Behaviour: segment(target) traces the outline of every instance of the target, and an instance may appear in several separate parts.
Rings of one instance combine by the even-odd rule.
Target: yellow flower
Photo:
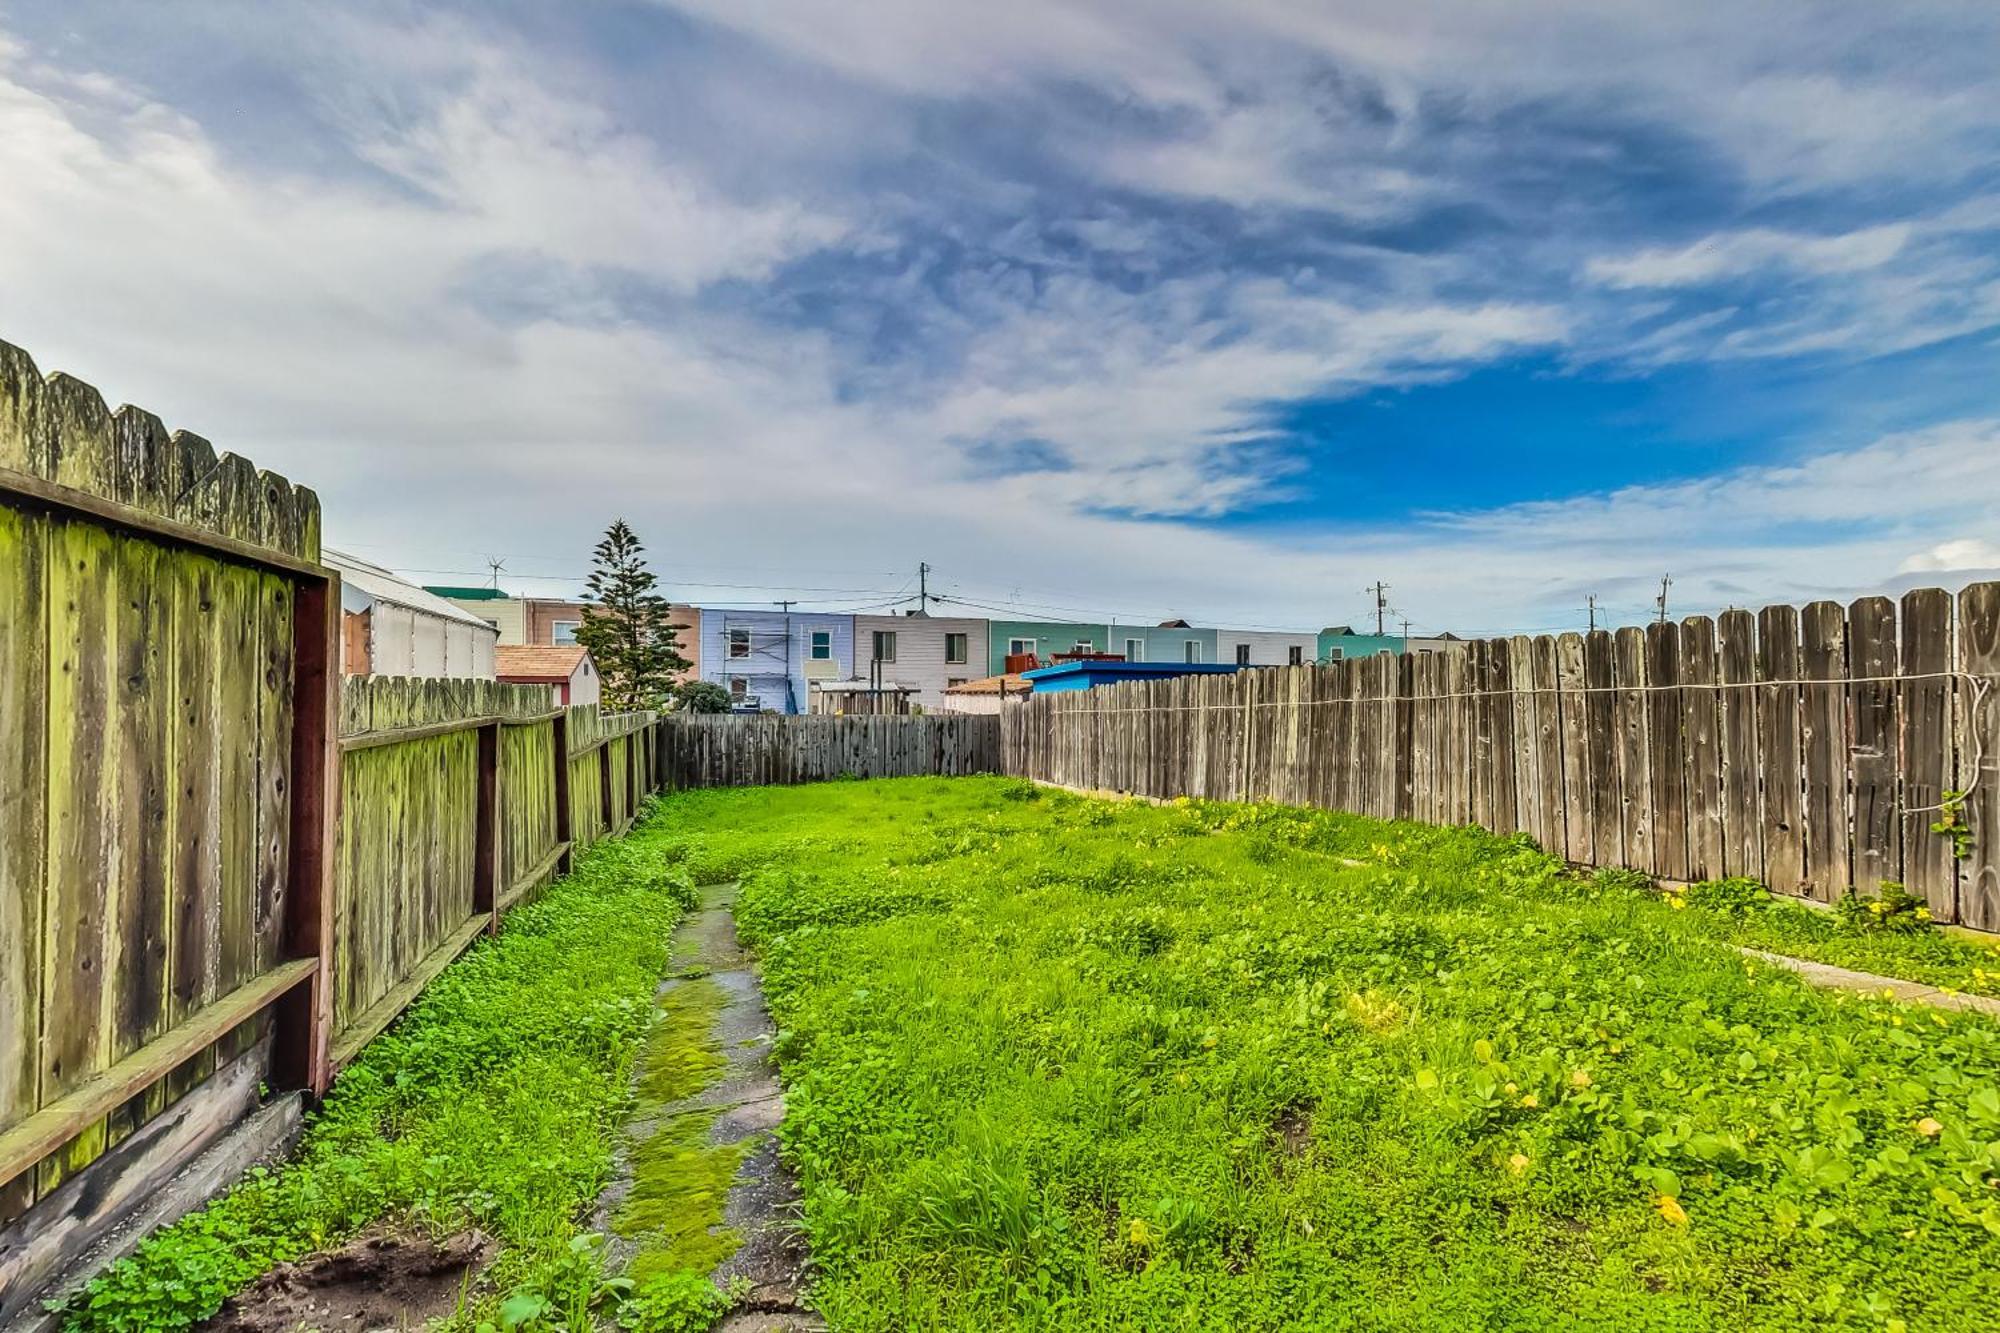
[[[1509,1095],[1514,1095],[1518,1093],[1518,1085],[1512,1082],[1505,1083],[1504,1091]]]
[[[1522,1153],[1516,1152],[1509,1157],[1507,1165],[1510,1172],[1517,1176],[1523,1174],[1531,1163],[1529,1157]]]
[[[1657,1197],[1655,1205],[1663,1218],[1672,1225],[1681,1226],[1687,1225],[1689,1220],[1687,1213],[1673,1196],[1662,1194]]]
[[[1593,1081],[1589,1073],[1584,1070],[1577,1070],[1570,1075],[1570,1082],[1575,1088],[1582,1089],[1590,1087]]]
[[[1531,1093],[1521,1096],[1520,1105],[1525,1108],[1532,1109],[1537,1108],[1539,1104],[1538,1099],[1535,1094]]]
[[[1919,1135],[1928,1138],[1937,1136],[1943,1128],[1942,1124],[1934,1118],[1927,1116],[1915,1122],[1914,1129]]]
[[[1143,1220],[1135,1218],[1130,1221],[1128,1229],[1128,1240],[1132,1245],[1140,1247],[1149,1247],[1155,1238],[1153,1231]]]

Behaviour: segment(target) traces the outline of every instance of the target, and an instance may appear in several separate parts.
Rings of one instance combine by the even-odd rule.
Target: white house
[[[343,669],[345,674],[494,679],[497,630],[487,621],[399,577],[387,569],[328,548],[322,552],[323,563],[340,574],[343,629]]]
[[[879,663],[881,684],[910,687],[914,703],[929,713],[944,708],[946,688],[987,675],[989,621],[982,619],[936,617],[920,614],[901,616],[854,616],[854,675],[858,680],[875,681],[875,665]]]
[[[1217,629],[1217,662],[1225,665],[1261,666],[1311,665],[1318,657],[1318,635],[1311,633]]]

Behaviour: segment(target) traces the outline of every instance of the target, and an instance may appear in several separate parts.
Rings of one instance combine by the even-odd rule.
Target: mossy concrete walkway
[[[735,884],[706,886],[700,906],[676,930],[669,974],[658,991],[659,1016],[635,1072],[637,1100],[614,1182],[600,1201],[600,1224],[609,1232],[611,1261],[635,1277],[687,1269],[708,1273],[720,1288],[741,1292],[731,1313],[715,1327],[727,1333],[775,1333],[824,1327],[806,1306],[802,1286],[806,1257],[794,1183],[780,1164],[774,1133],[783,1116],[782,1093],[771,1051],[774,1029],[749,957],[737,939],[732,909]]]

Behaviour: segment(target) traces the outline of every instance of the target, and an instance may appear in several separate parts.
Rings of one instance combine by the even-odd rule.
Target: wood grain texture
[[[1684,784],[1688,824],[1688,878],[1704,880],[1723,876],[1722,760],[1719,735],[1718,663],[1713,620],[1703,615],[1685,618],[1680,627],[1680,664],[1683,702],[1682,725],[1685,748]]]
[[[42,957],[45,942],[44,903],[48,657],[46,600],[47,522],[42,516],[0,506],[0,1129],[24,1117],[37,1107],[40,1073]],[[0,1225],[18,1214],[33,1200],[35,1183],[31,1173],[0,1181]],[[7,391],[5,347],[0,344],[0,395]],[[0,420],[4,420],[6,401],[0,397]]]
[[[1620,865],[1646,870],[1654,864],[1653,823],[1654,817],[1649,746],[1650,735],[1645,633],[1634,626],[1617,630],[1613,637],[1613,726],[1617,736],[1622,835]]]
[[[1959,789],[1970,791],[1965,810],[1972,837],[1970,855],[1958,866],[1958,916],[1960,924],[1980,930],[2000,930],[2000,701],[1994,697],[2000,693],[2000,583],[1968,585],[1959,595],[1960,667],[1971,679],[1961,684],[1974,699],[1961,708]]]
[[[1883,881],[1902,882],[1901,829],[1897,816],[1900,733],[1897,686],[1893,680],[1878,679],[1897,675],[1898,639],[1895,604],[1884,596],[1854,601],[1846,616],[1850,684],[1847,703],[1850,738],[1848,761],[1852,808],[1851,882],[1866,893],[1877,894]]]
[[[1816,602],[1804,608],[1801,618],[1801,677],[1809,682],[1802,690],[1802,747],[1804,759],[1805,882],[1808,895],[1828,903],[1844,895],[1851,882],[1851,850],[1849,812],[1845,678],[1847,674],[1845,610],[1834,602]]]
[[[1723,843],[1723,874],[1763,880],[1762,821],[1759,805],[1759,773],[1756,674],[1755,621],[1749,611],[1730,610],[1718,618],[1718,737],[1722,766],[1721,802]]]
[[[1757,676],[1761,684],[1757,691],[1765,881],[1773,891],[1791,895],[1805,894],[1802,723],[1802,689],[1795,682],[1801,678],[1799,613],[1795,608],[1774,605],[1759,612]]]
[[[1957,922],[1957,864],[1949,838],[1931,831],[1931,825],[1939,820],[1945,792],[1958,789],[1955,705],[1960,696],[1957,682],[1944,675],[1954,666],[1952,636],[1952,597],[1940,589],[1920,589],[1906,594],[1901,603],[1900,628],[1901,667],[1908,679],[1902,684],[1900,703],[1902,803],[1900,811],[1904,882],[1910,891],[1922,897],[1938,921]]]
[[[1652,795],[1654,861],[1646,869],[1658,877],[1682,881],[1689,877],[1689,848],[1685,770],[1684,708],[1680,688],[1680,640],[1677,626],[1657,623],[1646,627],[1650,790]]]

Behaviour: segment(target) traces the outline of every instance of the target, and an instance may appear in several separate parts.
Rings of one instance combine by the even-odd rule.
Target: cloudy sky
[[[567,590],[611,516],[633,521],[677,595],[749,604],[790,596],[857,610],[905,596],[920,559],[963,607],[1282,627],[1361,620],[1377,578],[1418,632],[1572,628],[1593,592],[1619,621],[1644,618],[1663,572],[1682,611],[1952,581],[2000,560],[2000,5],[1963,3],[1280,0],[942,0],[351,4],[0,0],[0,338],[320,490],[332,542],[433,582],[466,581],[504,557],[509,587]]]

